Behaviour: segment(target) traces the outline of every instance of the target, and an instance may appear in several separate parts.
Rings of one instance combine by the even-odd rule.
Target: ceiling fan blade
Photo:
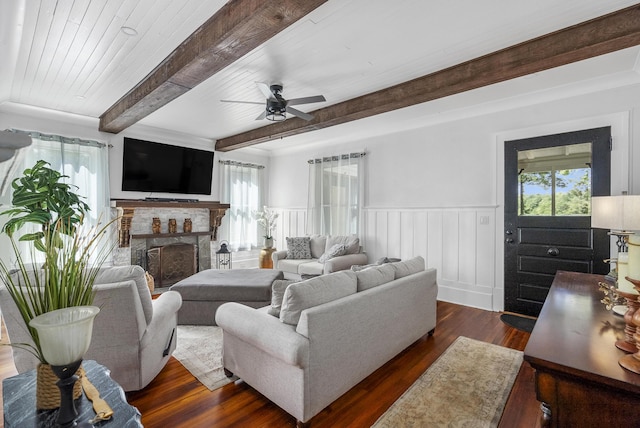
[[[267,84],[260,82],[256,82],[256,84],[258,88],[263,94],[267,99],[275,98],[270,88]]]
[[[238,103],[249,104],[264,105],[264,102],[243,101],[230,100],[220,100],[220,102],[231,103]]]
[[[262,120],[266,118],[266,110],[265,110],[254,120]]]
[[[295,105],[311,103],[322,102],[326,101],[325,97],[321,95],[316,95],[318,96],[313,96],[300,98],[296,98],[287,100],[287,104],[290,105]]]
[[[300,118],[304,120],[308,121],[312,120],[314,116],[312,115],[287,106],[286,109],[287,112]]]

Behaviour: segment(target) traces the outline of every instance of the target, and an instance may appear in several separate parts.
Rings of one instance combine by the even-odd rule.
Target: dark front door
[[[609,257],[609,237],[604,229],[591,229],[590,196],[605,196],[610,194],[610,127],[586,130],[505,142],[505,311],[534,316],[538,315],[547,295],[555,274],[559,270],[606,274],[609,269],[603,260]]]

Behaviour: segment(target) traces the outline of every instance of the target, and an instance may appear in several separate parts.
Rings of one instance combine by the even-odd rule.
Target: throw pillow
[[[332,258],[346,254],[347,250],[346,246],[342,244],[336,244],[322,254],[318,260],[319,263],[324,263],[328,260]]]
[[[359,238],[355,235],[351,235],[347,236],[330,236],[327,238],[325,251],[329,249],[333,246],[337,244],[343,244],[347,249],[346,254],[356,254],[360,251]]]
[[[357,291],[359,292],[393,281],[395,278],[395,270],[390,264],[383,264],[385,265],[371,267],[360,271],[356,272],[357,280]]]
[[[395,279],[397,279],[425,270],[425,261],[420,255],[411,259],[404,261],[389,264],[395,269]]]
[[[304,281],[295,283],[288,286],[285,291],[280,312],[280,321],[287,324],[293,325],[297,325],[303,310],[336,300],[356,293],[357,289],[357,280],[355,274],[349,271],[341,271],[330,274],[321,276]]]
[[[279,318],[280,314],[283,299],[286,288],[297,281],[293,280],[275,280],[272,285],[271,305],[267,311],[271,316],[272,315]]]
[[[326,249],[326,242],[327,238],[326,235],[310,235],[310,244],[311,254],[312,258],[317,259],[323,254]]]
[[[286,237],[287,247],[287,259],[311,259],[310,242],[310,237],[292,237],[294,238]]]

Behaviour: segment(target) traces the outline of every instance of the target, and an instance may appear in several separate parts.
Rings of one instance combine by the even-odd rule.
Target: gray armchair
[[[116,266],[102,269],[96,279],[94,286],[96,293],[94,305],[100,307],[101,311],[95,319],[91,345],[84,359],[92,359],[105,366],[111,371],[111,377],[122,386],[125,391],[132,391],[142,389],[153,380],[167,362],[176,346],[177,313],[182,303],[180,294],[174,291],[167,291],[152,301],[143,270],[140,266]],[[4,285],[0,285],[0,305],[10,341],[14,343],[32,343],[25,325],[16,306]],[[35,369],[38,363],[37,359],[29,352],[13,347],[14,364],[19,373]]]

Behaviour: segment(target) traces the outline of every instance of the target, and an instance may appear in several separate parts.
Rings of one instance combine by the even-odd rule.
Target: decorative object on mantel
[[[43,356],[51,365],[52,370],[59,378],[57,384],[60,390],[60,407],[56,421],[58,426],[67,427],[75,426],[84,427],[91,427],[92,425],[86,421],[76,425],[75,420],[78,414],[74,402],[73,392],[74,386],[79,378],[75,374],[82,362],[83,357],[90,346],[94,319],[101,309],[94,306],[77,306],[48,312],[33,318],[28,325],[37,331]]]
[[[213,241],[217,241],[217,230],[221,225],[222,219],[230,205],[221,203],[216,201],[189,201],[185,202],[179,201],[129,200],[113,200],[114,205],[123,209],[123,216],[120,218],[121,222],[122,237],[119,243],[120,248],[129,247],[129,242],[128,238],[130,234],[131,222],[131,218],[134,216],[135,208],[151,207],[162,208],[192,208],[197,209],[201,208],[209,210],[209,232]],[[126,235],[127,239],[123,239]]]
[[[168,220],[168,233],[173,234],[175,234],[177,231],[177,224],[176,219],[172,218]]]
[[[219,249],[216,253],[216,269],[232,269],[232,258],[231,253],[228,248],[228,241],[222,241]]]
[[[253,216],[262,227],[264,232],[264,244],[263,248],[272,248],[274,239],[273,238],[273,234],[276,228],[276,221],[279,216],[280,215],[272,210],[270,210],[265,206],[264,206],[262,211],[254,211]]]
[[[186,233],[191,233],[192,231],[192,222],[191,218],[185,218],[183,224],[183,232]]]
[[[152,233],[155,234],[160,234],[161,232],[161,221],[159,217],[154,217],[152,220]]]
[[[83,219],[89,208],[72,190],[71,186],[63,182],[64,176],[48,167],[49,163],[40,160],[31,168],[25,170],[23,176],[13,180],[12,209],[2,212],[12,217],[5,224],[2,231],[8,235],[15,257],[15,264],[10,266],[0,259],[1,280],[15,303],[35,346],[14,344],[30,350],[43,365],[48,363],[40,344],[40,339],[35,329],[29,326],[30,321],[40,315],[63,308],[92,305],[94,296],[93,284],[100,268],[110,253],[111,247],[108,241],[103,241],[112,222],[100,227],[82,228]],[[33,260],[26,260],[14,234],[26,224],[33,224],[40,229],[36,232],[24,234],[19,240],[32,244],[29,252]],[[55,384],[39,382],[38,388],[51,388],[52,392],[42,392],[42,396],[60,396]],[[41,401],[43,408],[50,408],[59,406],[59,398],[51,402]],[[45,260],[41,265],[31,262],[38,257]],[[48,372],[44,369],[38,373]]]

